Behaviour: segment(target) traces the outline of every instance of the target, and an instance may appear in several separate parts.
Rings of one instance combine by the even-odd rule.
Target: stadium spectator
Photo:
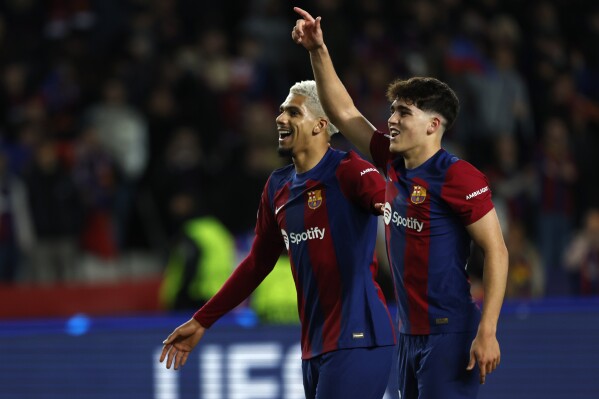
[[[564,261],[564,265],[566,269],[570,274],[572,284],[571,288],[573,294],[586,296],[593,295],[599,295],[599,208],[594,208],[587,211],[583,226],[570,242],[565,252]]]
[[[513,220],[509,225],[507,234],[506,243],[509,249],[509,268],[506,292],[506,297],[512,299],[525,299],[540,298],[544,296],[545,284],[545,271],[542,266],[541,257],[533,242],[530,238],[523,223],[517,220]]]
[[[135,194],[140,180],[145,171],[148,161],[148,131],[146,117],[134,107],[130,105],[126,86],[118,78],[110,78],[102,85],[102,98],[100,102],[91,106],[85,112],[84,119],[86,124],[96,130],[98,141],[115,161],[121,173],[121,179],[115,183],[114,203],[112,210],[114,218],[115,236],[118,249],[122,250],[126,244],[129,230],[130,214],[134,210]]]
[[[80,134],[76,144],[73,168],[73,177],[83,199],[83,224],[80,239],[81,248],[84,253],[103,260],[113,260],[119,255],[113,211],[117,187],[121,174],[116,162],[111,155],[100,142],[97,131],[92,127],[85,127]]]
[[[176,220],[177,232],[174,236],[160,289],[160,298],[163,309],[176,310],[184,310],[202,307],[211,297],[216,294],[233,270],[235,258],[235,245],[233,236],[219,220],[207,213],[207,209],[193,193],[183,191],[171,194],[169,206],[172,220]]]
[[[9,170],[7,157],[4,152],[0,150],[0,282],[12,283],[18,280],[28,279],[21,265],[26,265],[26,254],[33,246],[34,241],[32,219],[28,202],[28,195],[25,183],[16,175]]]
[[[44,140],[36,147],[33,161],[24,174],[35,235],[35,245],[29,250],[30,258],[29,262],[31,272],[28,280],[35,283],[48,284],[69,282],[73,283],[81,278],[81,272],[78,268],[79,248],[79,238],[82,230],[83,204],[81,194],[70,171],[59,158],[58,147],[56,142],[49,140]]]
[[[558,294],[563,291],[562,267],[563,253],[574,228],[575,216],[575,184],[578,179],[578,170],[571,149],[571,142],[570,133],[564,120],[558,117],[549,117],[543,124],[542,140],[536,155],[535,160],[539,189],[537,194],[539,206],[537,208],[537,233],[539,249],[547,278],[547,291]]]

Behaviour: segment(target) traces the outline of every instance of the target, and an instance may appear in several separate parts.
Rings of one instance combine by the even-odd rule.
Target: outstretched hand
[[[306,11],[298,7],[294,7],[294,11],[299,14],[302,18],[297,20],[292,32],[292,39],[298,44],[300,44],[309,51],[316,49],[322,46],[324,42],[323,39],[323,35],[320,24],[321,17],[314,18]]]
[[[185,364],[190,353],[202,338],[206,330],[198,321],[193,318],[176,328],[163,342],[164,346],[160,358],[161,364],[166,359],[166,368],[170,369],[174,359],[174,369],[177,370]]]

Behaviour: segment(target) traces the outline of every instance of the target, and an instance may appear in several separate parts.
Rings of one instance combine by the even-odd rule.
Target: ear
[[[428,134],[432,134],[436,132],[440,129],[442,128],[442,121],[439,116],[433,116],[429,122],[429,126],[427,128],[427,132]]]
[[[321,132],[325,132],[326,134],[328,123],[329,122],[325,119],[321,118],[322,119],[319,119],[313,130],[313,133],[316,134],[320,134]]]

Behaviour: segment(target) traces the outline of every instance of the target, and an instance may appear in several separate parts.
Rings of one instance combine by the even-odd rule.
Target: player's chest
[[[389,219],[388,225],[395,225],[399,228],[407,227],[418,232],[424,232],[429,230],[432,221],[438,220],[447,216],[450,212],[448,205],[442,198],[442,181],[428,176],[410,176],[393,171],[393,173],[388,173],[386,181],[385,222]]]
[[[387,174],[386,183],[386,199],[396,205],[415,210],[430,208],[432,204],[438,203],[440,199],[440,185],[436,181],[418,176],[409,176],[403,175],[397,172]]]
[[[339,195],[339,190],[335,185],[324,182],[311,182],[297,186],[289,186],[277,193],[274,198],[274,209],[276,221],[279,226],[288,226],[292,225],[301,226],[315,225],[327,218],[329,207],[334,206],[335,200]]]

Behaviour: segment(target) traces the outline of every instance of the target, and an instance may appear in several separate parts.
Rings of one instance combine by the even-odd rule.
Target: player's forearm
[[[256,274],[252,269],[241,264],[234,272],[219,291],[199,310],[194,314],[193,318],[200,322],[204,326],[208,328],[217,320],[237,306],[248,297],[259,284]]]
[[[497,324],[504,298],[505,293],[508,268],[508,254],[505,246],[500,246],[491,252],[485,254],[485,259],[483,279],[484,293],[484,299],[482,317],[479,327],[479,333],[496,334]]]
[[[325,44],[310,51],[310,58],[315,80],[317,84],[318,94],[324,110],[331,121],[342,133],[346,137],[364,154],[369,154],[370,139],[375,129],[361,114],[357,109],[350,95],[338,76],[327,48]]]
[[[237,306],[249,296],[272,270],[281,252],[280,248],[276,245],[273,245],[257,236],[248,256],[242,261],[222,287],[203,307],[194,314],[193,318],[200,322],[202,326],[209,328],[214,322]]]
[[[310,51],[310,58],[317,87],[319,96],[325,111],[334,124],[340,121],[340,115],[346,110],[355,107],[353,101],[345,87],[339,78],[334,68],[332,60],[325,44]]]

